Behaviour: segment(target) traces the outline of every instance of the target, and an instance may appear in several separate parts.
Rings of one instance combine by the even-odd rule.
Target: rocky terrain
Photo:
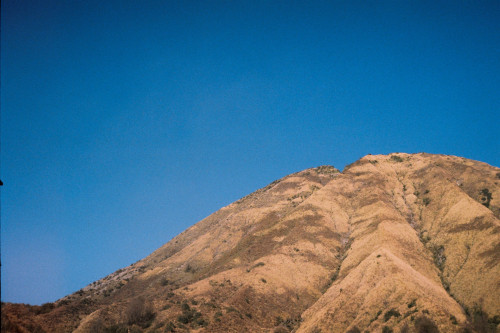
[[[330,166],[311,168],[285,177],[221,209],[188,229],[147,257],[55,302],[37,306],[2,303],[2,332],[315,332],[497,332],[500,324],[500,169],[484,163],[455,156],[395,153],[388,155],[368,155],[348,166],[341,172]]]

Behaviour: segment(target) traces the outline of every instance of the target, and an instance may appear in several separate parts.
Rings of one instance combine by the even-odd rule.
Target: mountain
[[[395,153],[388,155],[367,155],[340,172],[330,165],[313,168],[289,175],[221,209],[191,227],[145,258],[53,303],[36,306],[2,303],[2,332],[299,332],[496,332],[500,324],[500,169],[484,163],[455,156]]]

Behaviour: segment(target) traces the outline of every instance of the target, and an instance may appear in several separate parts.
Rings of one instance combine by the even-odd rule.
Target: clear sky
[[[330,164],[340,169],[368,153],[421,152],[453,154],[500,166],[500,1],[150,1],[2,0],[1,23],[1,177],[3,181],[1,211],[2,301],[38,304],[53,301],[142,258],[200,219],[278,178],[309,167]]]

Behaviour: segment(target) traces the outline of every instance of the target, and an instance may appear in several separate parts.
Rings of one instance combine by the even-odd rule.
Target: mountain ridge
[[[43,308],[2,303],[2,331],[26,331],[28,325],[44,331],[71,331],[84,332],[134,329],[138,331],[269,332],[376,332],[394,330],[423,333],[422,327],[443,332],[495,332],[500,322],[500,186],[500,169],[485,163],[447,155],[393,153],[388,155],[367,155],[340,171],[331,166],[311,168],[286,176],[220,209],[183,232],[145,258]]]

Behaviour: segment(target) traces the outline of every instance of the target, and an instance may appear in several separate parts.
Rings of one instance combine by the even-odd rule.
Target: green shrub
[[[37,315],[40,314],[44,314],[52,311],[55,307],[54,303],[45,303],[40,306],[38,306],[34,307],[35,311],[34,311]]]
[[[195,323],[199,326],[204,327],[205,327],[209,324],[208,323],[205,319],[202,318],[198,318]]]
[[[218,311],[214,314],[214,319],[216,322],[220,322],[221,321],[220,317],[222,317],[222,312]]]
[[[176,328],[175,324],[172,322],[168,322],[166,326],[165,327],[164,333],[165,332],[175,332],[175,328]]]
[[[191,309],[188,303],[182,303],[181,305],[181,309],[183,312],[187,312],[191,311]]]
[[[475,305],[472,310],[471,313],[473,328],[478,332],[492,333],[496,333],[496,328],[500,321],[500,316],[496,315],[495,317],[489,318],[487,313],[482,310],[481,306]]]
[[[202,318],[202,314],[196,310],[191,308],[187,302],[182,302],[181,307],[182,314],[178,316],[177,321],[183,324],[185,324],[194,323],[201,326],[202,325],[206,325],[206,321]]]
[[[247,272],[249,272],[258,267],[266,266],[265,265],[265,263],[264,262],[260,262],[247,269]]]
[[[378,319],[378,318],[382,312],[382,310],[380,310],[376,313],[375,317],[370,320],[370,324],[374,321]]]
[[[417,332],[418,333],[439,333],[439,331],[436,325],[431,319],[427,317],[422,315],[415,320],[414,325]]]
[[[424,197],[423,199],[423,203],[426,207],[427,206],[430,204],[431,200],[430,198],[426,197]]]
[[[486,188],[482,189],[480,192],[481,196],[482,194],[481,200],[483,205],[489,208],[491,199],[492,199],[492,193]]]
[[[403,162],[403,158],[400,158],[402,157],[396,155],[392,155],[390,158],[391,161],[399,163]]]
[[[384,321],[386,322],[391,319],[390,318],[394,316],[395,317],[399,317],[402,315],[397,310],[393,308],[386,312],[384,316]]]
[[[443,271],[446,260],[446,256],[444,254],[444,246],[442,245],[432,245],[430,249],[433,255],[434,262],[436,266],[441,271]]]
[[[385,325],[382,329],[382,333],[393,333],[393,331],[390,327],[386,326]]]
[[[235,308],[231,306],[226,308],[226,313],[237,312],[239,311]]]

